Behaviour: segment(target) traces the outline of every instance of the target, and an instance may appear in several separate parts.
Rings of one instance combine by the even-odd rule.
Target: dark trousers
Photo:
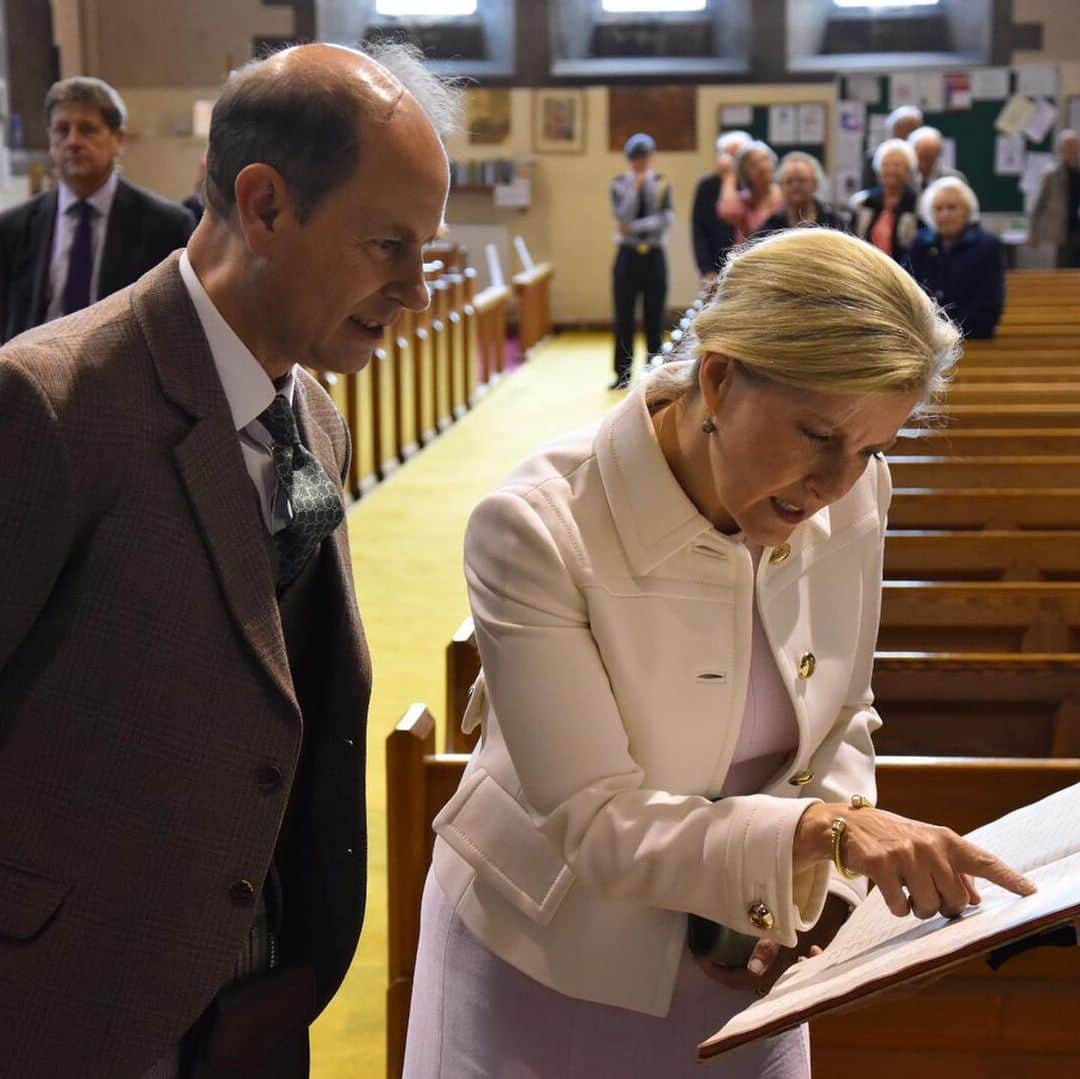
[[[1057,268],[1080,268],[1080,235],[1072,235],[1065,244],[1058,246],[1056,264]]]
[[[617,377],[629,376],[633,360],[637,300],[639,295],[643,297],[644,325],[649,356],[660,353],[667,291],[667,268],[663,248],[655,247],[643,253],[630,246],[619,246],[613,270],[615,321],[615,347],[614,366]]]

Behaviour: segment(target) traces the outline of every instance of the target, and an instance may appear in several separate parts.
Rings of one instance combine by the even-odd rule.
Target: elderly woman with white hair
[[[852,225],[854,233],[900,262],[918,230],[917,195],[912,184],[917,165],[914,150],[902,139],[888,139],[881,143],[875,152],[873,162],[878,181],[876,185],[853,196],[851,206],[854,215]]]
[[[958,333],[906,272],[873,247],[832,229],[790,229],[744,246],[730,255],[681,355],[663,365],[599,421],[533,454],[476,507],[464,536],[465,573],[483,667],[463,722],[483,731],[459,787],[436,819],[433,861],[424,892],[404,1078],[700,1079],[694,1046],[767,989],[786,966],[829,940],[872,880],[896,916],[956,916],[980,900],[973,874],[1025,895],[1035,889],[1018,873],[949,831],[875,809],[872,670],[880,603],[883,541],[891,488],[885,452],[902,426],[941,396],[957,352]],[[744,1048],[717,1069],[727,1079],[808,1079],[809,1035],[803,1026]]]
[[[801,151],[792,151],[781,159],[777,173],[777,179],[784,201],[783,207],[765,221],[759,230],[760,234],[803,225],[813,225],[847,231],[845,222],[833,209],[818,198],[818,194],[826,185],[825,173],[817,159]]]
[[[1005,249],[999,238],[978,225],[979,207],[976,195],[966,183],[956,177],[945,177],[934,182],[924,193],[920,202],[921,217],[933,223],[917,234],[904,259],[904,264],[927,293],[943,307],[967,338],[984,339],[992,337],[1004,307],[1006,272]]]
[[[775,152],[765,142],[753,140],[744,145],[735,158],[728,157],[717,165],[722,178],[721,196],[717,208],[718,215],[734,228],[736,243],[742,243],[757,231],[763,222],[783,206],[783,198],[774,176],[777,159]]]

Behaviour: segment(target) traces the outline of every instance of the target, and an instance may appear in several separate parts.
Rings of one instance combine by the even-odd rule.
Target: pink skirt
[[[404,1073],[405,1079],[692,1079],[808,1079],[810,1072],[809,1036],[805,1026],[725,1055],[704,1066],[696,1062],[696,1045],[754,999],[752,994],[733,990],[706,977],[685,951],[679,970],[669,1015],[663,1019],[626,1009],[577,1000],[538,983],[489,952],[462,924],[434,877],[429,873],[423,899],[419,950],[414,979]]]

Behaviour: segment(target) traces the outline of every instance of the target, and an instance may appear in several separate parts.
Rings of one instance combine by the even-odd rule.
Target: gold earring
[[[702,431],[707,435],[711,435],[717,430],[714,418],[711,414],[708,414],[703,422],[701,426]]]

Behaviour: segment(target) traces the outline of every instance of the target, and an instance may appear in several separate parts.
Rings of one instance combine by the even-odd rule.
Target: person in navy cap
[[[627,140],[624,150],[630,168],[615,178],[611,185],[611,201],[617,228],[617,252],[613,270],[613,284],[615,315],[615,377],[609,389],[624,389],[629,387],[633,358],[638,296],[643,298],[643,318],[649,356],[660,352],[667,290],[667,266],[664,248],[666,234],[674,219],[671,188],[667,178],[651,169],[657,144],[648,133],[636,133]]]

